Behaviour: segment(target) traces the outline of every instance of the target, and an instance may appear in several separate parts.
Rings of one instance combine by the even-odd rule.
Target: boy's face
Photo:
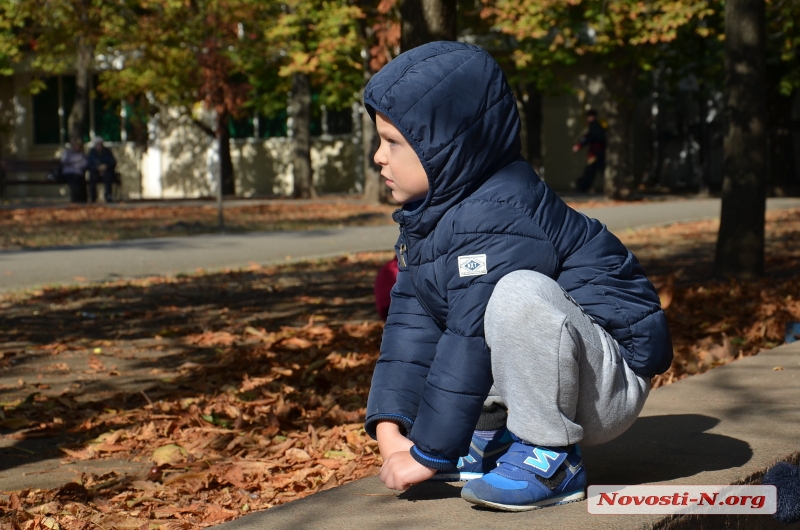
[[[376,125],[378,134],[381,140],[380,145],[374,156],[375,163],[381,166],[381,176],[387,179],[386,184],[391,188],[394,199],[401,203],[405,203],[424,198],[427,194],[429,187],[427,175],[415,151],[395,126],[382,113],[376,113]]]

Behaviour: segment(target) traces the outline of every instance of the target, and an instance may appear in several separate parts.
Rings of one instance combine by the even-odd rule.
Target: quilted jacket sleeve
[[[374,371],[368,400],[365,429],[374,439],[377,423],[383,420],[392,420],[401,424],[406,432],[410,431],[417,415],[417,410],[437,345],[442,335],[441,330],[420,304],[415,294],[407,269],[401,267],[391,294],[391,303],[381,345],[381,353]]]

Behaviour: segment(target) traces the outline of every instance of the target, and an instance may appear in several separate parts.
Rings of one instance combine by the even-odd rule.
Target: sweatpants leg
[[[485,336],[490,350],[494,385],[486,404],[501,402],[508,408],[508,428],[526,442],[544,446],[564,446],[580,442],[586,445],[598,444],[611,440],[626,430],[637,418],[649,393],[650,380],[636,375],[622,359],[617,342],[585,312],[553,279],[532,271],[517,271],[507,275],[498,283],[488,304],[485,316]]]

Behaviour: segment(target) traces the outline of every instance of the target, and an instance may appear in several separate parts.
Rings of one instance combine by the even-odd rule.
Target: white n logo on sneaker
[[[546,474],[551,466],[551,461],[555,461],[559,459],[560,455],[556,452],[538,447],[533,448],[534,456],[525,458],[524,463],[541,471]]]

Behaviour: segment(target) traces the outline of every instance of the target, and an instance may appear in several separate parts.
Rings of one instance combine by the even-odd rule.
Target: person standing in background
[[[585,193],[590,191],[597,175],[602,176],[605,170],[606,150],[606,131],[602,124],[597,120],[597,112],[591,109],[586,112],[587,129],[585,133],[573,147],[573,152],[579,152],[582,148],[587,147],[587,160],[583,173],[580,178],[573,183],[573,190]]]

